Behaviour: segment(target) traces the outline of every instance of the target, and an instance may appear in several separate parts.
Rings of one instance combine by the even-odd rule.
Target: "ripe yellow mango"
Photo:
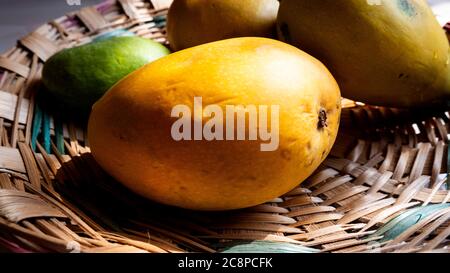
[[[206,43],[230,38],[251,36],[252,37],[265,37],[272,38],[276,37],[276,20],[279,4],[277,0],[174,0],[169,10],[167,20],[167,25],[168,39],[173,50],[179,50]]]
[[[105,94],[94,106],[89,121],[88,136],[93,156],[104,169],[130,189],[143,196],[162,203],[190,209],[207,210],[222,210],[243,208],[259,204],[284,194],[305,180],[328,155],[337,134],[341,107],[339,87],[329,71],[316,59],[292,46],[275,40],[263,38],[236,38],[202,45],[177,52],[147,65],[126,77]],[[224,136],[229,134],[228,106],[257,106],[259,117],[263,117],[261,110],[266,106],[273,111],[278,108],[278,116],[269,114],[267,123],[258,123],[259,134],[263,125],[269,125],[269,131],[278,132],[278,142],[275,149],[262,150],[264,141],[261,135],[252,141],[248,130],[244,139],[237,140],[239,134],[237,122],[230,132],[237,137],[233,140],[220,139],[220,133],[216,139],[207,139],[206,134],[195,136],[194,122],[200,122],[205,129],[213,117],[205,113],[208,106],[214,106],[216,117],[223,111],[223,119],[216,120],[216,130],[221,126]],[[183,139],[173,135],[173,130],[180,118],[173,110],[180,106],[184,109],[191,109],[184,121],[192,125],[189,137]],[[251,118],[249,113],[245,119],[245,128],[250,128]],[[201,98],[203,108],[198,108],[196,98]],[[234,114],[232,120],[239,119]]]
[[[426,1],[420,0],[282,0],[280,6],[277,22],[280,38],[314,56],[326,65],[339,83],[343,96],[355,100],[375,105],[399,107],[417,107],[446,103],[450,97],[449,44],[447,38]]]

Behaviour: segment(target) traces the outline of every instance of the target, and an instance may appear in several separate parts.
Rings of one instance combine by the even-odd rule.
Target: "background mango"
[[[276,38],[276,18],[279,5],[278,0],[216,0],[212,1],[198,0],[175,0],[170,7],[167,20],[168,39],[173,50],[179,50],[206,43],[230,38],[250,36],[253,37],[263,37]]]
[[[425,0],[382,0],[378,1],[356,0],[282,0],[277,18],[280,39],[298,47],[319,59],[328,67],[339,83],[344,97],[374,105],[401,107],[421,107],[446,103],[450,97],[449,43],[445,34]]]

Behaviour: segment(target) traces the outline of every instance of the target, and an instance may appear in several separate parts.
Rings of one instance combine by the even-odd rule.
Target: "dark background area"
[[[93,5],[103,0],[0,0],[0,53],[13,46],[17,39],[32,31],[44,23],[50,20],[61,16],[68,12],[76,10],[86,6]],[[450,0],[429,0],[429,3],[433,5],[441,23],[450,21]],[[381,0],[384,1],[395,1],[393,0]],[[76,5],[78,1],[80,5]],[[73,3],[73,5],[68,4]]]
[[[68,12],[77,10],[87,6],[93,5],[102,2],[102,0],[0,0],[0,53],[15,45],[16,40],[21,37],[32,31],[44,23],[61,16]],[[70,2],[76,3],[74,5],[69,5]],[[77,1],[81,5],[76,5]]]

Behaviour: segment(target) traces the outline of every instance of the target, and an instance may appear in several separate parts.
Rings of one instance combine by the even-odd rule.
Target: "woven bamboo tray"
[[[18,41],[17,45],[0,56],[0,243],[6,251],[26,252],[215,252],[231,246],[228,251],[256,250],[246,243],[258,246],[259,251],[312,252],[450,252],[450,193],[447,179],[448,149],[450,126],[449,113],[445,110],[425,111],[421,112],[372,107],[345,100],[339,136],[331,154],[316,172],[297,188],[285,195],[253,208],[229,212],[197,212],[168,207],[143,200],[125,189],[101,170],[92,158],[83,128],[52,114],[35,102],[43,63],[58,50],[89,42],[98,35],[118,29],[126,29],[138,35],[165,43],[165,15],[171,0],[110,0],[98,5],[82,9],[49,22]]]

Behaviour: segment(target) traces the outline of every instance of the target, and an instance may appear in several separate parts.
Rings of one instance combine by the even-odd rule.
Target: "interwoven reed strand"
[[[450,218],[450,193],[446,179],[450,122],[447,111],[422,112],[390,109],[366,106],[343,100],[344,107],[338,140],[330,156],[308,180],[288,194],[252,208],[237,211],[212,213],[186,211],[155,204],[137,197],[122,187],[101,170],[92,158],[84,131],[69,121],[62,123],[61,143],[56,143],[58,116],[50,117],[44,109],[37,109],[35,94],[38,89],[43,63],[58,50],[89,42],[97,35],[117,29],[126,29],[140,36],[166,43],[164,18],[171,0],[110,0],[96,6],[82,9],[49,22],[18,41],[17,46],[0,55],[0,244],[11,251],[50,251],[67,252],[75,249],[84,252],[214,252],[229,244],[252,240],[265,240],[291,243],[329,252],[361,252],[365,251],[398,252],[449,252]],[[31,144],[37,119],[50,133],[44,143],[37,142],[34,150]],[[384,225],[401,214],[410,220],[399,221],[395,228],[403,228],[400,233],[391,237],[393,228]],[[416,208],[419,216],[410,221],[411,208]],[[65,154],[60,153],[59,144],[64,146]]]

